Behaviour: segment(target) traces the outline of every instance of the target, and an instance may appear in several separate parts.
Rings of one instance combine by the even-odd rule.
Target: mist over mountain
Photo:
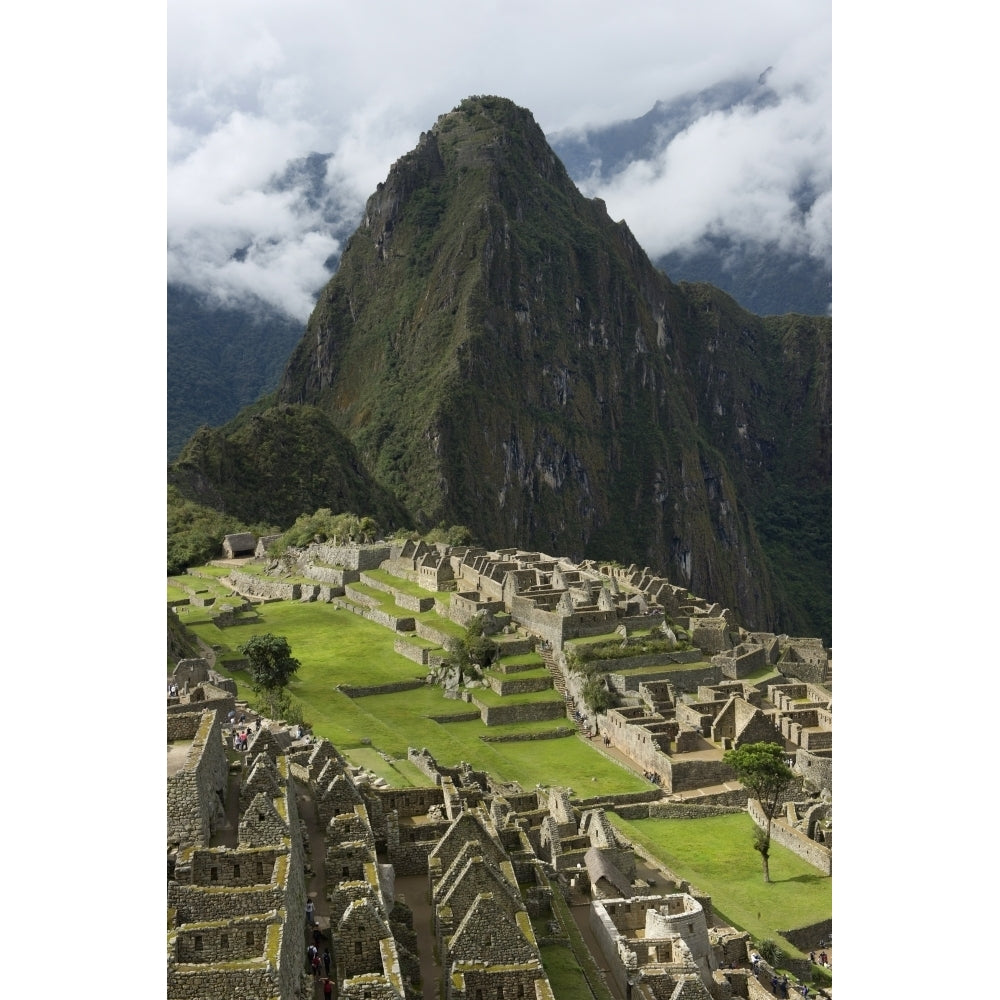
[[[341,173],[331,153],[315,153],[288,161],[238,197],[226,197],[234,213],[241,204],[245,215],[214,223],[211,232],[184,228],[174,231],[168,295],[168,460],[176,457],[182,444],[200,424],[218,425],[254,399],[276,388],[277,378],[323,284],[336,269],[343,244],[360,220],[363,198]],[[802,245],[810,214],[828,202],[829,178],[816,178],[804,170],[784,203],[776,196],[767,211],[784,213],[779,220],[737,223],[735,215],[690,220],[684,232],[668,237],[678,245],[658,253],[641,238],[655,265],[675,280],[706,281],[729,293],[742,305],[761,316],[797,312],[815,316],[830,313],[831,275],[828,240],[814,253]],[[739,77],[656,105],[639,118],[592,129],[564,130],[549,137],[550,144],[584,194],[611,201],[630,175],[641,171],[655,178],[665,176],[671,143],[681,144],[700,126],[777,112],[783,105],[764,72],[757,77]],[[648,210],[636,211],[648,235],[681,213],[656,208],[651,194]],[[775,224],[800,234],[798,241],[767,236]]]
[[[470,98],[440,119],[392,169],[369,200],[281,378],[276,398],[280,420],[263,401],[220,430],[191,442],[171,469],[169,479],[197,500],[221,495],[238,516],[288,523],[305,510],[328,506],[347,478],[358,491],[377,484],[370,509],[396,507],[413,526],[464,523],[484,542],[650,565],[693,590],[738,609],[749,626],[830,636],[830,320],[822,317],[752,315],[716,287],[675,283],[655,268],[624,222],[614,222],[601,201],[583,197],[529,112],[501,98]],[[229,456],[253,425],[253,446],[239,452],[251,470],[255,451],[271,456],[266,475],[237,471]],[[297,486],[284,504],[276,492],[263,512],[259,499],[290,474]],[[344,456],[338,472],[309,457],[317,448]],[[308,448],[295,427],[302,420],[310,427]]]

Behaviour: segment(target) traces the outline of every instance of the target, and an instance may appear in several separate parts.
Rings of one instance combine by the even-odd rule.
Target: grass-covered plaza
[[[249,675],[239,669],[238,646],[257,633],[284,635],[301,664],[288,689],[314,733],[330,740],[352,763],[366,767],[397,787],[426,785],[431,782],[406,759],[407,748],[426,748],[445,766],[466,762],[505,781],[517,780],[523,787],[564,786],[581,798],[646,790],[651,786],[639,775],[610,760],[574,733],[553,738],[494,742],[499,735],[568,732],[567,719],[485,726],[479,718],[467,718],[477,706],[445,697],[442,688],[428,685],[395,693],[349,698],[337,686],[374,686],[424,678],[427,669],[393,651],[394,632],[332,604],[279,601],[258,605],[256,622],[220,628],[213,622],[213,608],[184,605],[176,609],[181,623],[217,652],[216,668],[237,680],[240,698],[254,701]],[[612,813],[614,825],[676,875],[712,896],[714,907],[726,921],[760,939],[774,938],[785,951],[798,954],[780,937],[780,930],[808,925],[832,916],[832,881],[778,845],[772,845],[770,885],[763,882],[759,855],[751,848],[753,823],[746,814],[687,820],[625,820]],[[490,703],[558,697],[553,691],[502,698],[490,691],[483,700]],[[203,577],[199,569],[198,584],[221,601],[227,592],[225,585]],[[168,600],[176,601],[188,579],[168,581]],[[419,616],[433,626],[445,621],[430,611]],[[449,621],[441,632],[452,635],[458,627]],[[210,567],[212,577],[224,572]]]

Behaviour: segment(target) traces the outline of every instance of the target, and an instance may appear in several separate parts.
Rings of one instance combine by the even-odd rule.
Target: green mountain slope
[[[324,290],[276,393],[287,411],[314,407],[356,450],[358,465],[399,501],[420,528],[441,522],[466,524],[485,542],[644,564],[740,612],[746,624],[820,634],[820,621],[829,621],[829,521],[816,525],[815,494],[829,488],[829,319],[752,316],[716,288],[675,284],[654,268],[625,225],[611,221],[602,203],[581,196],[529,113],[502,98],[468,98],[423,135],[417,148],[399,160],[367,203],[364,220],[345,248],[338,273]],[[792,562],[809,579],[798,590],[821,593],[819,610],[778,579],[778,570]],[[274,518],[249,496],[229,491],[226,500],[248,520]],[[301,489],[302,511],[336,504],[317,495],[330,487],[317,476],[315,496]],[[811,510],[795,515],[801,488],[812,483]],[[206,485],[232,472],[201,463]],[[820,554],[818,563],[796,561],[804,544]],[[290,441],[280,451],[298,453]]]

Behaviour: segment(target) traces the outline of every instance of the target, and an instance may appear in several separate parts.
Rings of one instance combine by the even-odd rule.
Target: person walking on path
[[[308,898],[305,905],[306,918],[307,924],[311,926],[314,924],[314,917],[315,905],[311,898]]]
[[[323,982],[323,997],[332,997],[332,982],[329,977],[329,975],[327,975]]]
[[[328,949],[324,949],[322,959],[325,969],[326,976],[329,977],[332,959]]]

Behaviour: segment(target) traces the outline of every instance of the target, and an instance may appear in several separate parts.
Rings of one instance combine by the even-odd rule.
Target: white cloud
[[[635,164],[599,192],[652,254],[718,226],[778,235],[789,245],[818,246],[829,227],[829,198],[805,218],[795,218],[790,199],[797,183],[829,172],[829,74],[830,0],[704,0],[699,5],[640,0],[615,8],[595,1],[441,0],[419,4],[398,0],[366,5],[326,0],[174,0],[168,5],[168,218],[171,274],[213,289],[237,289],[242,274],[280,303],[302,302],[330,250],[314,237],[318,220],[292,197],[260,191],[287,161],[311,151],[331,153],[327,176],[337,187],[343,219],[352,223],[393,161],[414,146],[420,133],[470,93],[498,93],[530,109],[545,132],[638,117],[660,100],[775,66],[771,82],[783,95],[780,107],[767,114],[718,116],[697,123],[649,163]],[[267,250],[237,266],[231,252],[253,241]]]

